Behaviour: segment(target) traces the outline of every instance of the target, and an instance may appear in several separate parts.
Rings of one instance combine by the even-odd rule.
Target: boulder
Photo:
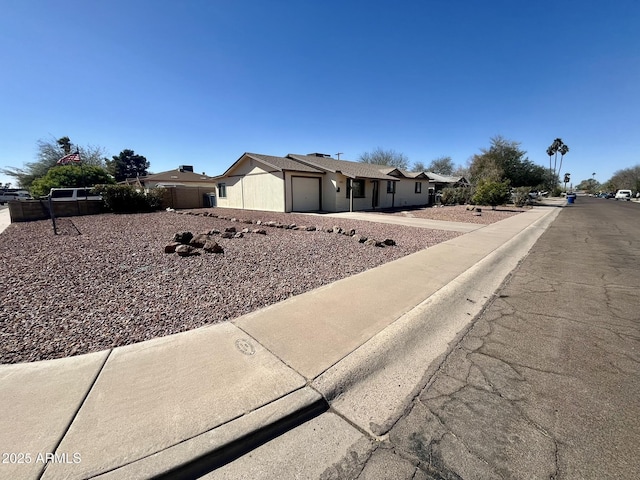
[[[342,233],[343,231],[343,229],[342,228],[338,226],[334,226],[332,230],[333,233]]]
[[[396,242],[392,239],[386,239],[383,241],[384,245],[389,246],[395,246],[396,244]]]
[[[245,235],[241,232],[236,232],[233,236],[233,238],[243,238],[244,236]]]
[[[209,235],[207,234],[199,234],[190,240],[189,245],[190,245],[196,248],[202,248],[209,239]]]
[[[175,253],[176,247],[177,247],[182,244],[178,242],[171,242],[165,246],[164,252],[169,254],[171,253]]]
[[[256,234],[266,235],[266,230],[262,229],[255,229],[252,231],[255,235]]]
[[[225,238],[228,239],[233,238],[234,234],[234,232],[224,232],[220,234],[221,238]]]
[[[248,233],[251,231],[247,228],[245,228],[241,230],[241,233],[246,234],[244,233]]]
[[[184,257],[189,256],[200,255],[200,252],[195,248],[189,245],[181,244],[176,247],[175,252],[180,256]]]
[[[203,248],[204,251],[208,253],[224,253],[224,249],[217,243],[211,240],[208,240],[205,244]]]
[[[236,228],[234,227],[226,227],[225,230],[225,232],[231,232],[235,233],[236,232]]]
[[[306,229],[304,230],[309,231],[316,231],[316,227],[314,226],[308,226],[304,228]]]
[[[175,234],[172,240],[173,242],[177,242],[181,244],[188,244],[191,240],[193,238],[193,234],[191,232],[187,231],[185,232],[180,232]]]
[[[357,238],[360,244],[361,243],[365,243],[368,239],[368,238],[364,236],[360,236],[356,237],[354,235],[354,238]]]

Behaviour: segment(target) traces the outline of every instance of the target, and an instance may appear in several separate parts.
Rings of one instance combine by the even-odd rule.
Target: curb
[[[165,450],[91,478],[105,480],[138,478],[171,479],[188,479],[197,478],[235,460],[276,437],[320,415],[329,409],[329,405],[319,393],[308,387],[303,388],[249,413],[222,426],[170,447]]]

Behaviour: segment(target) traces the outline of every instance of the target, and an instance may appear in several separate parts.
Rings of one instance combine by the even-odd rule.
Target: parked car
[[[28,192],[24,191],[0,191],[0,206],[10,201],[17,200],[27,200],[32,198]]]
[[[630,201],[630,200],[632,196],[632,190],[621,189],[616,192],[615,196],[615,200],[623,199],[624,200]]]
[[[49,194],[46,198],[52,201],[65,201],[88,200],[102,200],[102,197],[92,192],[92,188],[52,188]]]

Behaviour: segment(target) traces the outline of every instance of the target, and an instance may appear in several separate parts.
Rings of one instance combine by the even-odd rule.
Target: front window
[[[396,186],[394,181],[387,181],[387,193],[392,194],[394,194],[396,191]]]
[[[362,179],[354,179],[350,182],[351,184],[351,188],[347,190],[347,198],[349,198],[350,192],[349,190],[353,190],[353,198],[365,198],[365,181]]]
[[[218,183],[219,197],[222,198],[226,198],[226,184],[224,183]]]

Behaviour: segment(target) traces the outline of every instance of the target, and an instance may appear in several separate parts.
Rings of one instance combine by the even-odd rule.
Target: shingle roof
[[[426,172],[427,176],[432,180],[439,183],[456,183],[462,181],[466,183],[466,179],[461,176],[454,176],[442,175],[431,172]]]
[[[174,181],[203,182],[212,180],[213,177],[188,171],[178,169],[148,175],[144,177],[139,177],[143,180],[164,181]]]
[[[324,173],[323,171],[301,163],[289,158],[272,156],[252,153],[245,153],[245,155],[268,165],[280,171],[284,170],[309,172],[316,173]]]
[[[379,165],[333,159],[334,158],[306,155],[292,154],[288,154],[287,157],[305,164],[331,172],[339,172],[348,177],[353,178],[370,178],[384,180],[397,180],[397,178],[386,174],[381,171]]]

